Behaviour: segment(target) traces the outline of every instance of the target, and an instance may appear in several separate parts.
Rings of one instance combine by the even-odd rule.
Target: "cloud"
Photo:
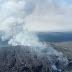
[[[66,1],[63,0],[34,0],[34,3],[36,1],[35,6],[35,10],[34,11],[31,15],[27,17],[26,21],[27,25],[26,23],[27,27],[26,25],[27,29],[28,29],[32,31],[32,30],[39,31],[72,31],[72,22],[71,17],[72,19],[72,13],[71,15],[72,11],[72,5],[70,4],[69,6]],[[30,27],[32,28],[29,28]]]

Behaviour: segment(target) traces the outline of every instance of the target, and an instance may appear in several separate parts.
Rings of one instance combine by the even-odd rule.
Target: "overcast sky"
[[[21,22],[22,20],[22,24],[24,21],[24,28],[31,31],[72,31],[72,0],[0,0],[0,29],[4,30],[5,32],[8,28],[12,29],[10,28],[12,27],[11,25],[13,25],[15,23],[16,25],[16,23],[20,21],[18,20],[17,22],[17,19],[20,19]],[[11,18],[14,18],[14,20],[15,18],[14,23],[13,22],[13,20]],[[8,26],[10,25],[10,27],[9,28]],[[9,20],[11,19],[11,21]],[[5,29],[6,27],[6,30]]]
[[[32,6],[35,6],[34,10],[28,17],[27,15],[26,22],[26,27],[28,30],[35,31],[72,31],[72,0],[28,0],[26,1],[33,3],[31,4],[35,4]]]

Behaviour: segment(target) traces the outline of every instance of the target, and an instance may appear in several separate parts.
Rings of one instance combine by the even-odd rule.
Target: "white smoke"
[[[8,40],[10,41],[7,43],[15,46],[16,45],[31,45],[32,43],[37,41],[38,40],[36,36],[27,30],[25,28],[25,21],[24,20],[26,17],[27,16],[33,12],[34,7],[31,2],[27,2],[23,0],[2,0],[1,2],[0,9],[1,9],[0,12],[1,10],[0,17],[1,15],[0,22],[0,29],[3,33],[1,38],[2,38],[3,41]],[[33,6],[30,6],[31,5]]]
[[[55,9],[56,11],[53,12],[56,13],[60,10],[57,10],[59,8],[56,8],[60,6],[55,4],[57,3],[52,3],[58,1],[56,0],[0,0],[0,31],[4,32],[2,33],[2,37],[1,37],[3,41],[8,40],[9,40],[8,44],[17,45],[28,45],[26,44],[31,45],[33,43],[38,42],[38,39],[36,35],[31,32],[30,33],[27,29],[27,24],[26,22],[29,16],[34,16],[32,15],[37,16],[35,15],[39,16],[41,15],[43,19],[43,16],[53,9]],[[31,27],[29,26],[28,26],[29,28]],[[30,17],[29,19],[31,19]]]
[[[26,24],[25,19],[30,15],[35,14],[40,15],[38,14],[43,14],[45,12],[49,12],[47,11],[46,11],[46,7],[49,11],[49,7],[51,3],[52,5],[52,0],[0,0],[0,31],[1,31],[3,32],[1,36],[2,40],[3,41],[8,40],[8,44],[10,44],[14,46],[19,45],[30,46],[35,49],[32,50],[36,50],[35,51],[40,53],[42,56],[43,54],[46,55],[50,63],[51,67],[52,68],[56,70],[57,70],[57,68],[54,61],[60,61],[58,62],[62,65],[63,62],[66,67],[67,63],[67,60],[63,55],[62,53],[56,51],[56,50],[49,46],[44,45],[41,43],[39,43],[39,41],[38,37],[34,33],[27,30],[26,28]],[[48,49],[46,53],[41,52],[46,48]],[[54,4],[51,8],[53,9],[55,6]],[[52,57],[56,57],[55,59]]]

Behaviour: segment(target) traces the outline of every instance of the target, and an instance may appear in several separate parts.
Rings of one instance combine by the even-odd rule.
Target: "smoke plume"
[[[67,58],[63,56],[63,54],[62,53],[57,51],[50,46],[48,44],[48,46],[44,44],[44,45],[41,43],[39,43],[39,40],[36,34],[33,32],[28,31],[26,27],[26,21],[25,21],[28,16],[38,15],[42,15],[43,13],[43,16],[45,12],[47,13],[51,4],[52,4],[52,0],[0,0],[0,30],[2,33],[1,32],[1,37],[2,41],[8,40],[8,44],[10,44],[14,46],[18,45],[31,46],[31,49],[38,53],[38,55],[42,55],[47,56],[48,60],[50,63],[50,65],[53,70],[57,70],[61,71],[62,67],[61,69],[62,64],[64,66],[66,66],[68,62],[67,63]],[[55,64],[55,62],[61,63],[60,64],[59,69]],[[54,3],[53,6],[50,7],[53,9],[56,7]],[[47,51],[44,50],[47,49]]]

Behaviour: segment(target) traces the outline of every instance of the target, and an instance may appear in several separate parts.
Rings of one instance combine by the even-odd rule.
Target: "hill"
[[[39,57],[34,53],[36,52],[30,52],[29,47],[24,47],[18,46],[12,47],[14,46],[10,46],[8,47],[4,47],[0,48],[0,72],[51,72],[50,69],[47,58],[43,57]]]

